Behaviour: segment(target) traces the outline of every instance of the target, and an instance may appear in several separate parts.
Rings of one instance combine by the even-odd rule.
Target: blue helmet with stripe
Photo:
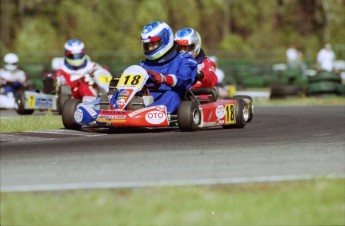
[[[141,40],[144,52],[145,55],[148,60],[155,60],[160,58],[172,48],[174,43],[174,39],[172,30],[169,25],[163,22],[159,21],[154,21],[144,26],[141,32]]]

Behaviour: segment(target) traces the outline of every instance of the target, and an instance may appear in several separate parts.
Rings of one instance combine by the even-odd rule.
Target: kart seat
[[[46,94],[54,94],[55,92],[55,82],[53,77],[47,76],[42,79],[43,87],[43,93]]]
[[[217,99],[219,95],[219,92],[218,87],[207,88],[203,87],[201,88],[190,88],[190,89],[186,91],[185,98],[187,100],[197,99],[200,103],[204,103],[215,102]]]

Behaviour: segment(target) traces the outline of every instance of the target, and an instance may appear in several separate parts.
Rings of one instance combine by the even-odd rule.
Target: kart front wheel
[[[177,113],[178,123],[178,125],[181,131],[196,131],[201,121],[201,114],[197,104],[195,101],[182,101]]]
[[[82,103],[81,102],[81,100],[77,99],[69,99],[65,101],[65,102],[62,109],[62,120],[63,124],[66,129],[79,130],[81,127],[82,126],[74,122],[74,113],[77,108],[78,104]]]
[[[249,112],[247,123],[248,123],[252,120],[254,113],[254,108],[253,101],[252,97],[245,95],[238,95],[234,96],[235,99],[239,101],[239,99],[243,99],[246,103],[248,108],[248,112]]]

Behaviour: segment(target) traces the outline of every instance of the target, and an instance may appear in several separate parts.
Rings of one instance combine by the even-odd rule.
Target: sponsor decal
[[[127,113],[123,111],[118,111],[106,110],[102,110],[101,113],[101,115],[124,115]]]
[[[126,102],[127,97],[126,99],[125,99],[121,97],[116,101],[117,106],[118,105],[124,105]]]
[[[53,104],[53,103],[52,99],[38,98],[36,98],[35,101],[35,106],[41,108],[52,108]]]
[[[85,104],[81,105],[81,107],[82,107],[89,113],[90,113],[91,116],[95,116],[97,113],[91,106],[87,105],[83,105]]]
[[[126,115],[100,115],[96,118],[101,119],[108,119],[106,120],[118,119],[122,120],[126,118]]]
[[[126,90],[121,90],[119,94],[119,96],[128,97],[130,94],[130,92]]]
[[[153,124],[159,124],[165,121],[166,119],[166,114],[160,111],[155,110],[157,111],[152,111],[148,112],[145,116],[145,120],[150,123]]]
[[[109,119],[121,119],[121,120],[126,118],[126,115],[112,115],[114,116],[109,116]]]
[[[78,123],[82,122],[83,116],[83,111],[80,109],[79,109],[75,111],[74,114],[74,120]]]
[[[225,115],[225,107],[222,105],[218,105],[216,109],[216,114],[217,118],[223,118]]]
[[[225,122],[225,120],[218,120],[217,123],[217,125],[223,125]]]

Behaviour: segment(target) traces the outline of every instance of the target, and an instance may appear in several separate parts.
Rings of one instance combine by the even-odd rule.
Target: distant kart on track
[[[22,90],[16,93],[15,97],[15,109],[18,114],[23,115],[32,114],[36,110],[46,110],[57,111],[60,115],[62,112],[62,107],[65,101],[71,98],[71,90],[69,86],[65,85],[55,86],[55,78],[51,77],[43,77],[43,93],[36,91],[32,91]],[[100,89],[108,91],[108,84],[112,77],[109,71],[103,69],[99,69],[94,72],[94,79],[97,86]]]
[[[74,99],[70,99],[65,102],[62,112],[62,118],[63,124],[66,129],[78,130],[84,127],[107,128],[140,127],[167,127],[177,124],[181,131],[195,131],[200,129],[221,126],[224,128],[242,128],[253,119],[253,103],[251,97],[247,96],[237,96],[223,100],[217,100],[218,93],[216,88],[205,88],[191,89],[187,90],[184,98],[177,112],[172,114],[167,112],[166,106],[162,105],[156,106],[148,106],[153,102],[153,98],[149,93],[149,89],[157,88],[157,84],[153,84],[148,74],[145,69],[137,65],[132,65],[123,72],[120,78],[113,79],[109,86],[110,91],[109,96],[105,96],[105,101],[101,98],[95,103],[83,103],[79,100]],[[118,92],[115,108],[109,105],[108,99],[114,91]],[[82,122],[88,121],[88,124]],[[85,120],[88,118],[92,120]]]

